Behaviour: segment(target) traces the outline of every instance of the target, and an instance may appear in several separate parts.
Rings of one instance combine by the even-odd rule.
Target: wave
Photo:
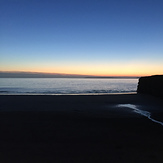
[[[0,90],[0,94],[7,95],[29,95],[27,94],[36,95],[65,95],[78,94],[76,95],[85,94],[111,94],[118,93],[116,94],[121,93],[136,93],[136,91],[134,90],[127,91],[117,90],[93,90],[77,91],[70,90],[54,91],[47,91],[49,90],[43,91],[39,90],[35,91],[21,90]]]
[[[56,95],[79,94],[104,94],[121,93],[125,93],[136,92],[137,84],[137,79],[16,79],[3,79],[2,77],[0,84],[0,94],[10,94],[14,95],[14,94],[18,95],[29,94],[35,95],[39,94],[44,95]]]
[[[139,109],[138,106],[131,104],[119,104],[116,106],[121,107],[125,107],[133,109],[134,111],[135,112],[145,117],[146,117],[152,121],[159,124],[163,126],[163,122],[157,120],[152,118],[151,115],[151,113],[150,112]]]

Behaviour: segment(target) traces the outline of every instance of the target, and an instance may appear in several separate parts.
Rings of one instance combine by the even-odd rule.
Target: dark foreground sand
[[[128,95],[111,95],[89,96],[0,96],[0,163],[82,163],[92,163],[96,162],[103,163],[114,163],[118,162],[131,163],[137,162],[150,163],[163,163],[163,126],[153,122],[147,118],[138,114],[134,113],[132,109],[124,107],[117,107],[118,104],[132,104],[137,106],[141,109],[151,112],[153,117],[158,120],[163,122],[163,101],[147,96],[133,94]]]

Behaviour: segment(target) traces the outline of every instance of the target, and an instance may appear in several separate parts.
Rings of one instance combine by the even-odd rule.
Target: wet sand
[[[152,117],[163,122],[163,101],[152,97],[133,94],[120,95],[72,96],[0,96],[0,162],[5,163],[67,163],[72,162],[79,163],[98,162],[102,163],[109,162],[138,162],[159,163],[163,162],[163,126],[152,121],[146,117],[136,113],[132,109],[125,107],[118,107],[119,104],[131,104],[145,111],[150,112]]]

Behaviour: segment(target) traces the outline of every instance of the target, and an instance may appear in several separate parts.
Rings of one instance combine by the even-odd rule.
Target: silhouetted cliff
[[[139,79],[137,91],[137,93],[147,94],[163,98],[163,75],[156,75],[154,76],[143,77],[139,78]]]

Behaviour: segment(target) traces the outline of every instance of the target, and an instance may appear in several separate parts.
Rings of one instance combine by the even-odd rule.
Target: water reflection
[[[125,107],[133,109],[134,111],[135,112],[141,115],[146,117],[154,122],[162,125],[163,127],[163,122],[158,121],[152,118],[151,117],[151,113],[147,111],[145,111],[138,109],[139,108],[135,105],[131,104],[119,104],[118,107]]]

